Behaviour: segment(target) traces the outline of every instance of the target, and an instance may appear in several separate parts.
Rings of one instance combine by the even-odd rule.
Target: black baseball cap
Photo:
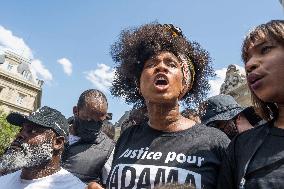
[[[62,113],[57,110],[46,106],[44,106],[27,116],[19,113],[14,112],[9,114],[6,118],[6,119],[9,123],[20,127],[25,123],[30,122],[40,126],[53,129],[59,136],[63,136],[65,138],[65,142],[68,142],[69,130],[69,126],[67,120],[64,115],[60,114]]]

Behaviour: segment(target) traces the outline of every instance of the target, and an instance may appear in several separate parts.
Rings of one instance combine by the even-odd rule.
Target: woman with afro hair
[[[115,77],[111,91],[114,96],[123,97],[127,103],[133,103],[135,108],[146,106],[148,120],[125,130],[118,140],[114,154],[113,164],[107,182],[107,188],[151,188],[168,183],[176,183],[190,185],[196,188],[215,188],[222,157],[229,141],[225,134],[214,128],[206,127],[182,116],[179,107],[179,100],[186,105],[193,107],[197,106],[203,99],[209,89],[208,77],[215,75],[210,65],[211,61],[208,54],[198,43],[187,40],[180,29],[170,24],[151,23],[135,28],[122,31],[119,39],[112,47],[111,55],[117,64]]]

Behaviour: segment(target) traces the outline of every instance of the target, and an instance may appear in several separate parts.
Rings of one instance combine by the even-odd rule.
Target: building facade
[[[6,113],[13,112],[18,112],[27,115],[41,106],[41,101],[43,80],[37,80],[32,73],[31,68],[31,61],[13,52],[9,51],[4,51],[0,56],[0,109]]]
[[[225,94],[233,96],[234,98],[240,105],[245,106],[250,106],[252,105],[251,100],[251,95],[248,87],[245,75],[241,73],[240,72],[236,67],[235,65],[229,65],[227,69],[226,76],[224,82],[221,86],[220,90],[220,94]]]

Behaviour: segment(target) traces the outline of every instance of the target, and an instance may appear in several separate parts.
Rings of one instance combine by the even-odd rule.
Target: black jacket
[[[247,173],[247,168],[250,161],[254,155],[261,145],[268,134],[271,127],[269,123],[264,124],[255,128],[242,133],[234,138],[228,147],[227,151],[226,156],[223,161],[218,181],[218,189],[230,189],[243,188],[245,180],[245,176],[250,173]]]
[[[91,181],[95,181],[100,183],[102,178],[102,169],[110,155],[113,149],[115,144],[113,140],[108,137],[102,131],[97,139],[92,142],[88,143],[81,141],[81,140],[74,144],[67,147],[62,157],[62,166],[67,170],[72,173],[85,183],[89,183]]]

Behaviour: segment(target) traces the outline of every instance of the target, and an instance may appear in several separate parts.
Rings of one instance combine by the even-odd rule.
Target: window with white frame
[[[16,101],[18,105],[22,105],[24,101],[24,99],[26,96],[26,95],[19,93],[18,98],[17,96],[17,101]]]
[[[24,78],[24,79],[29,80],[30,78],[30,72],[26,70],[25,69],[22,73],[22,74]]]
[[[7,69],[9,71],[11,71],[13,68],[13,64],[9,63],[8,62]]]

